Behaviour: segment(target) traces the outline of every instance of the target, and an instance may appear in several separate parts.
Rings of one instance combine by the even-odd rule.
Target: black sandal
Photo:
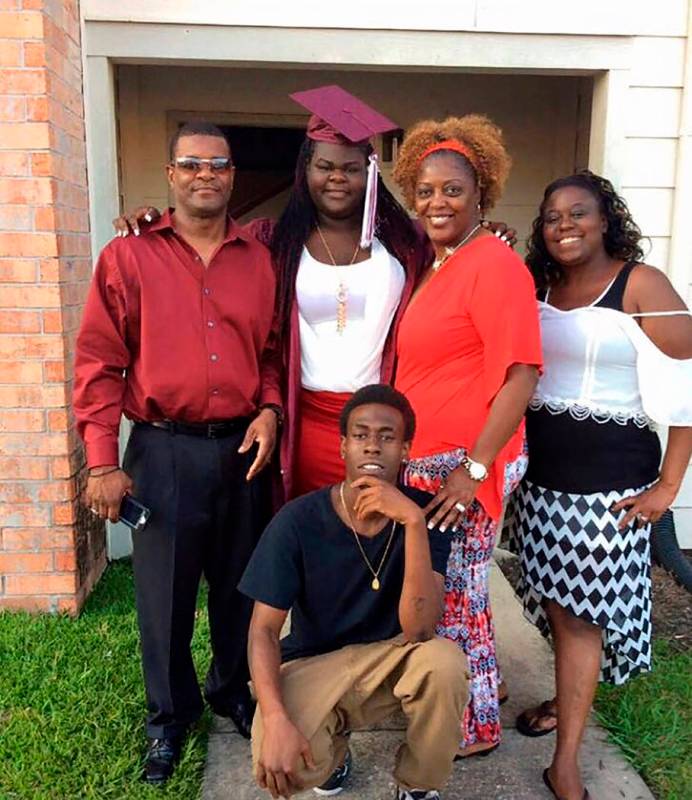
[[[550,780],[548,768],[543,771],[543,781],[546,786],[557,800],[563,800],[557,793],[554,788]],[[590,795],[587,789],[585,787],[582,800],[591,800]]]
[[[544,736],[554,732],[557,726],[557,714],[551,710],[552,701],[545,701],[538,706],[538,713],[529,715],[528,710],[518,715],[515,722],[517,731],[522,735],[533,738]],[[549,728],[538,728],[533,726],[543,717],[555,718],[556,722],[555,727]],[[533,716],[533,725],[531,720]]]

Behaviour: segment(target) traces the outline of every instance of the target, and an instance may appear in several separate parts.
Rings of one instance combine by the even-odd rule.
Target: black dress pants
[[[191,642],[200,577],[204,574],[209,588],[208,599],[212,660],[205,684],[205,697],[213,707],[246,692],[249,677],[246,649],[252,602],[235,589],[258,540],[272,513],[267,470],[248,483],[245,476],[255,456],[255,448],[243,455],[237,452],[245,433],[244,429],[224,438],[208,439],[175,433],[145,425],[134,426],[127,448],[123,466],[134,482],[133,495],[152,511],[146,528],[133,536],[133,559],[136,599],[148,709],[147,736],[158,738],[178,735],[201,715],[203,703],[191,655]]]

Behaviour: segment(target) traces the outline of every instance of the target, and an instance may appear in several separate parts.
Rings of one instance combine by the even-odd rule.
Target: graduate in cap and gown
[[[344,471],[339,452],[338,418],[343,407],[354,391],[368,384],[392,382],[394,363],[394,340],[399,318],[426,259],[427,241],[385,186],[379,174],[376,155],[370,140],[375,135],[398,129],[397,125],[336,85],[292,94],[292,98],[312,112],[298,157],[294,185],[286,208],[268,240],[278,274],[278,313],[284,348],[286,423],[281,442],[281,461],[286,497],[293,497],[340,480]],[[262,222],[253,226],[260,239]]]

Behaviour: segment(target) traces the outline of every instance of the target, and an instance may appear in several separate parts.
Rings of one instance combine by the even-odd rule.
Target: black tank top
[[[527,411],[527,435],[529,451],[529,465],[525,478],[541,486],[558,491],[586,494],[639,487],[657,480],[661,456],[660,441],[657,434],[647,427],[641,428],[631,421],[623,425],[614,421],[598,422],[590,417],[577,421],[567,412],[553,414],[544,408]],[[628,279],[637,262],[627,262],[601,297],[593,305],[623,312],[623,299]]]

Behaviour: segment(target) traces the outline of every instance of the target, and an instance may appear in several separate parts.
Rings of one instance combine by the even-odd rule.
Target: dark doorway
[[[219,125],[231,144],[233,159],[236,166],[236,174],[234,188],[230,206],[231,215],[238,218],[250,213],[253,209],[287,189],[292,184],[298,152],[305,135],[303,129],[275,127],[255,127]]]

